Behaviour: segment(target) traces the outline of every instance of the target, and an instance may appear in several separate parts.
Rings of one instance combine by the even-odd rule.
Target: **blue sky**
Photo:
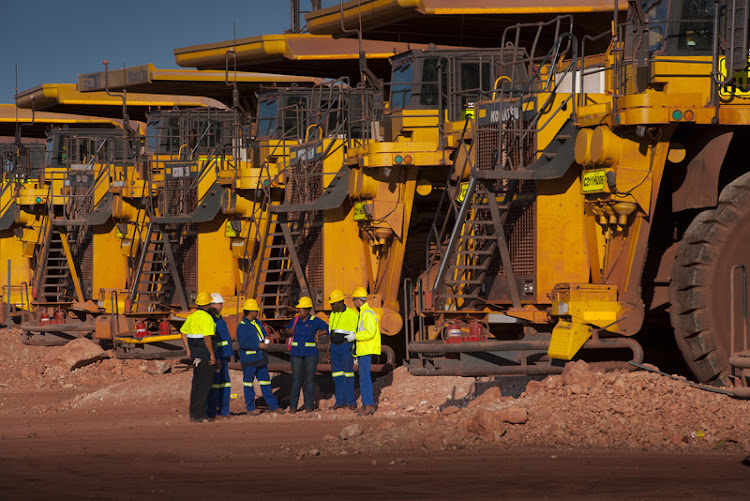
[[[237,38],[282,32],[291,26],[289,0],[0,0],[0,103],[14,103],[15,65],[18,64],[18,90],[22,91],[43,83],[75,83],[79,74],[103,70],[102,60],[109,60],[110,68],[152,63],[161,68],[175,68],[173,48],[229,40],[233,38],[233,23],[236,23]],[[309,7],[309,1],[303,0],[303,8]]]

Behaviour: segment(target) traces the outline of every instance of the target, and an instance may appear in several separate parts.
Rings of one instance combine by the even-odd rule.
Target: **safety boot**
[[[359,413],[360,416],[367,416],[372,415],[375,413],[375,409],[373,405],[366,405],[364,406],[363,406]]]

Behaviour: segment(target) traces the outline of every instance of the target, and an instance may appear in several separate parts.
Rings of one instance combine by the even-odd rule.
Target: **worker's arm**
[[[187,335],[183,332],[181,332],[181,337],[186,351],[187,357],[188,359],[192,358],[190,349],[188,343]]]
[[[215,365],[216,361],[216,359],[212,341],[211,336],[205,336],[204,335],[203,340],[210,354],[210,359],[209,364],[211,365]]]
[[[361,313],[360,325],[358,325],[358,330],[355,335],[355,339],[358,341],[364,341],[372,339],[375,337],[377,330],[377,319],[375,315],[372,311],[368,310]],[[364,330],[360,330],[363,325]]]

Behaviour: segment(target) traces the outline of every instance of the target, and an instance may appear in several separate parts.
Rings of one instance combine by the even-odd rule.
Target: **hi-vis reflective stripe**
[[[303,344],[305,345],[303,346],[308,347],[315,347],[316,345],[316,343],[312,342],[314,343],[307,342]]]
[[[293,341],[291,344],[293,346],[298,346],[298,343]]]
[[[229,388],[231,387],[231,383],[219,383],[217,384],[212,384],[212,388],[214,389]]]
[[[228,341],[221,341],[216,344],[219,346],[228,346]]]
[[[259,379],[259,383],[261,386],[266,385],[271,385],[271,381],[260,381]]]
[[[258,352],[256,351],[245,351],[245,354],[248,355],[256,354]]]
[[[332,377],[340,377],[345,375],[346,374],[342,371],[332,372]]]
[[[354,331],[347,330],[341,329],[336,329],[331,333],[340,333],[345,335],[348,334],[354,334]]]
[[[345,377],[354,377],[354,373],[352,372],[345,372],[343,373]]]
[[[369,313],[376,316],[376,320],[377,319],[377,315],[371,310],[364,310],[364,311],[360,313],[359,322],[359,330],[365,330],[364,320],[363,317],[362,313]]]
[[[253,386],[253,382],[243,382],[243,385],[246,386],[252,387]]]
[[[199,339],[203,338],[205,336],[202,334],[187,334],[187,336],[188,338]]]

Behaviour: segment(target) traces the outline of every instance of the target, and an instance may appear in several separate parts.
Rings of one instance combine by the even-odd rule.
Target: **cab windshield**
[[[258,105],[257,134],[258,137],[270,137],[274,134],[277,127],[277,121],[279,105],[279,96],[268,97],[260,100]]]
[[[713,42],[715,0],[644,0],[641,5],[649,27],[649,52],[653,55],[663,54],[670,55],[703,55],[711,53]],[[632,54],[634,37],[632,28],[628,28],[626,32],[626,51],[628,57]]]
[[[411,91],[413,82],[414,58],[395,64],[392,71],[392,77],[390,103],[390,109],[393,110],[403,109],[409,106],[411,98]]]

